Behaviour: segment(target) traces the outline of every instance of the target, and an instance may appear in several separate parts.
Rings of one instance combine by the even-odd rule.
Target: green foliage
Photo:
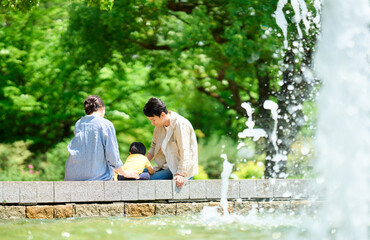
[[[64,180],[65,166],[65,164],[68,158],[68,154],[67,147],[70,141],[69,139],[67,140],[59,143],[53,148],[48,151],[48,152],[38,157],[42,159],[36,162],[39,162],[39,167],[41,171],[40,180],[49,181],[59,181]]]
[[[199,161],[210,178],[219,178],[222,165],[221,152],[227,153],[230,161],[236,163],[247,159],[237,149],[237,133],[245,128],[245,111],[240,106],[241,102],[248,101],[256,108],[257,125],[263,125],[263,121],[268,118],[261,114],[261,100],[279,98],[269,95],[283,90],[278,83],[282,78],[282,37],[272,15],[278,1],[203,1],[199,2],[155,1],[128,1],[97,0],[77,1],[1,1],[0,27],[0,111],[5,114],[0,114],[0,142],[5,149],[23,149],[29,155],[16,157],[23,160],[17,165],[4,165],[1,171],[10,171],[3,176],[9,179],[30,179],[36,175],[29,174],[28,164],[39,170],[38,179],[51,180],[62,180],[65,162],[68,156],[66,147],[73,134],[73,124],[84,115],[83,102],[88,95],[96,94],[102,97],[106,106],[106,118],[112,121],[116,129],[122,159],[127,158],[129,145],[134,141],[142,141],[149,149],[153,128],[142,112],[143,106],[150,97],[155,96],[165,101],[169,110],[175,111],[190,120],[196,130],[199,141]],[[309,122],[314,122],[315,108],[312,103],[305,103],[302,109]],[[264,146],[267,142],[261,140],[257,145],[247,144],[259,156],[264,156]],[[311,136],[313,131],[310,127],[303,127],[303,136]],[[13,145],[19,141],[25,141],[24,147]],[[263,86],[267,86],[268,90],[262,91]],[[292,8],[288,3],[286,9]],[[263,126],[268,130],[270,125]]]
[[[1,2],[0,0],[1,7],[6,8],[12,10],[26,12],[38,6],[40,1],[38,0],[2,0]]]
[[[32,154],[28,149],[30,142],[18,141],[11,144],[0,144],[0,181],[17,181],[15,180],[23,181],[30,181],[39,179],[39,173],[32,164],[27,164],[26,161]]]
[[[199,164],[203,167],[205,172],[206,172],[210,179],[217,179],[221,177],[223,159],[219,156],[223,153],[227,153],[228,161],[232,163],[236,163],[239,159],[237,155],[237,148],[236,150],[237,145],[235,141],[230,138],[225,136],[219,137],[216,135],[212,135],[208,139],[204,139],[200,140],[198,145],[199,151],[198,153],[199,157]]]
[[[233,172],[238,178],[239,179],[261,179],[264,175],[264,166],[263,162],[259,161],[260,162],[251,161],[249,161],[245,163],[241,163],[237,165],[237,171]]]
[[[208,175],[204,169],[204,168],[201,164],[199,167],[199,174],[193,177],[194,180],[204,180],[209,179]]]
[[[313,164],[312,159],[314,159],[315,154],[314,152],[313,139],[305,137],[300,136],[296,142],[291,146],[291,150],[288,159],[287,168],[288,178],[311,178],[315,175],[312,164]]]
[[[87,0],[88,5],[92,6],[96,6],[100,8],[100,10],[111,10],[114,4],[114,0]]]

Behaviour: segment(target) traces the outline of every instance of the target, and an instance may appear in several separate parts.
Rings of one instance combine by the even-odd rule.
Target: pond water
[[[302,227],[302,216],[288,216],[267,214],[250,216],[232,215],[232,219],[225,222],[225,218],[215,218],[209,219],[205,218],[200,214],[195,215],[177,216],[158,216],[139,218],[111,217],[105,218],[100,217],[92,218],[76,218],[53,220],[33,220],[29,219],[15,220],[0,220],[0,232],[2,240],[31,239],[98,239],[143,239],[147,240],[152,239],[225,239],[229,240],[234,239],[250,239],[254,240],[263,239],[292,239],[292,235],[296,239],[301,237],[306,238],[308,234],[306,230]]]

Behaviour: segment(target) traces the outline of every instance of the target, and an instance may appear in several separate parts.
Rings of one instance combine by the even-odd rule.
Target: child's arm
[[[152,166],[147,166],[147,168],[150,175],[151,173],[151,175],[155,173],[155,171]]]

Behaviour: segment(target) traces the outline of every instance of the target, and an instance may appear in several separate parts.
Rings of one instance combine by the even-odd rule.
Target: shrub
[[[11,144],[0,144],[0,181],[28,181],[37,180],[40,175],[39,171],[35,169],[34,165],[26,163],[27,159],[33,155],[28,149],[30,142],[18,141]]]
[[[224,160],[219,156],[223,153],[226,153],[228,157],[228,162],[235,163],[237,160],[237,143],[229,137],[222,137],[220,138],[214,135],[207,139],[201,139],[199,142],[199,148],[198,146],[199,151],[198,155],[199,161],[199,165],[203,167],[210,179],[219,179],[222,171],[223,163]]]
[[[193,177],[194,180],[202,180],[209,179],[208,175],[205,171],[203,166],[199,166],[199,174]]]
[[[70,139],[68,139],[55,145],[55,147],[51,149],[46,153],[42,155],[38,156],[44,161],[41,161],[40,166],[42,173],[40,177],[41,180],[52,181],[59,181],[64,180],[65,166],[69,154],[67,150],[67,147],[70,141]]]
[[[264,164],[260,161],[257,162],[253,161],[247,161],[249,162],[237,164],[237,169],[239,169],[232,174],[234,174],[240,179],[259,179],[263,177],[264,175]]]
[[[309,178],[314,177],[313,163],[312,160],[314,157],[314,148],[313,143],[311,138],[305,137],[300,137],[296,142],[292,144],[290,154],[288,155],[287,168],[288,178]]]

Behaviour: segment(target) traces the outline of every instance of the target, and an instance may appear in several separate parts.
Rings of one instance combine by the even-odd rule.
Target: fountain
[[[317,144],[318,158],[315,163],[320,176],[319,180],[324,188],[326,207],[313,225],[312,233],[315,239],[327,239],[331,233],[337,239],[369,239],[370,211],[369,207],[370,201],[370,163],[369,159],[370,151],[370,104],[369,100],[370,88],[370,36],[369,32],[370,16],[369,2],[365,0],[351,1],[343,1],[325,0],[323,3],[322,34],[318,47],[315,64],[316,72],[323,82],[319,102],[320,109],[317,136]]]
[[[315,60],[315,72],[323,82],[319,103],[320,109],[316,144],[318,155],[316,162],[316,169],[319,174],[317,181],[323,187],[318,191],[324,193],[325,205],[322,211],[318,215],[309,217],[305,224],[312,226],[309,231],[312,239],[368,239],[369,235],[370,215],[370,187],[370,163],[369,159],[370,151],[370,104],[369,100],[370,88],[370,35],[369,31],[370,17],[370,10],[368,1],[342,1],[326,0],[324,4],[322,34]],[[239,134],[239,138],[253,137],[254,142],[261,137],[268,137],[264,129],[254,129],[255,124],[251,118],[254,111],[248,103],[243,103],[242,107],[246,109],[248,117],[246,124],[247,128]],[[307,32],[310,25],[306,18],[308,9],[303,1],[292,0],[291,3],[295,12],[295,19],[300,39],[302,34],[299,24],[302,19]],[[279,154],[276,133],[278,118],[277,112],[278,106],[274,102],[267,100],[264,104],[264,109],[270,109],[275,123],[270,139],[273,143],[276,153],[274,161],[284,160],[283,155]],[[287,23],[282,10],[288,0],[280,0],[275,12],[277,24],[282,30],[285,39],[284,45],[287,49]],[[317,14],[321,12],[320,2],[316,0],[314,4]],[[320,24],[320,13],[313,20],[316,25]],[[291,239],[297,239],[296,234]]]

